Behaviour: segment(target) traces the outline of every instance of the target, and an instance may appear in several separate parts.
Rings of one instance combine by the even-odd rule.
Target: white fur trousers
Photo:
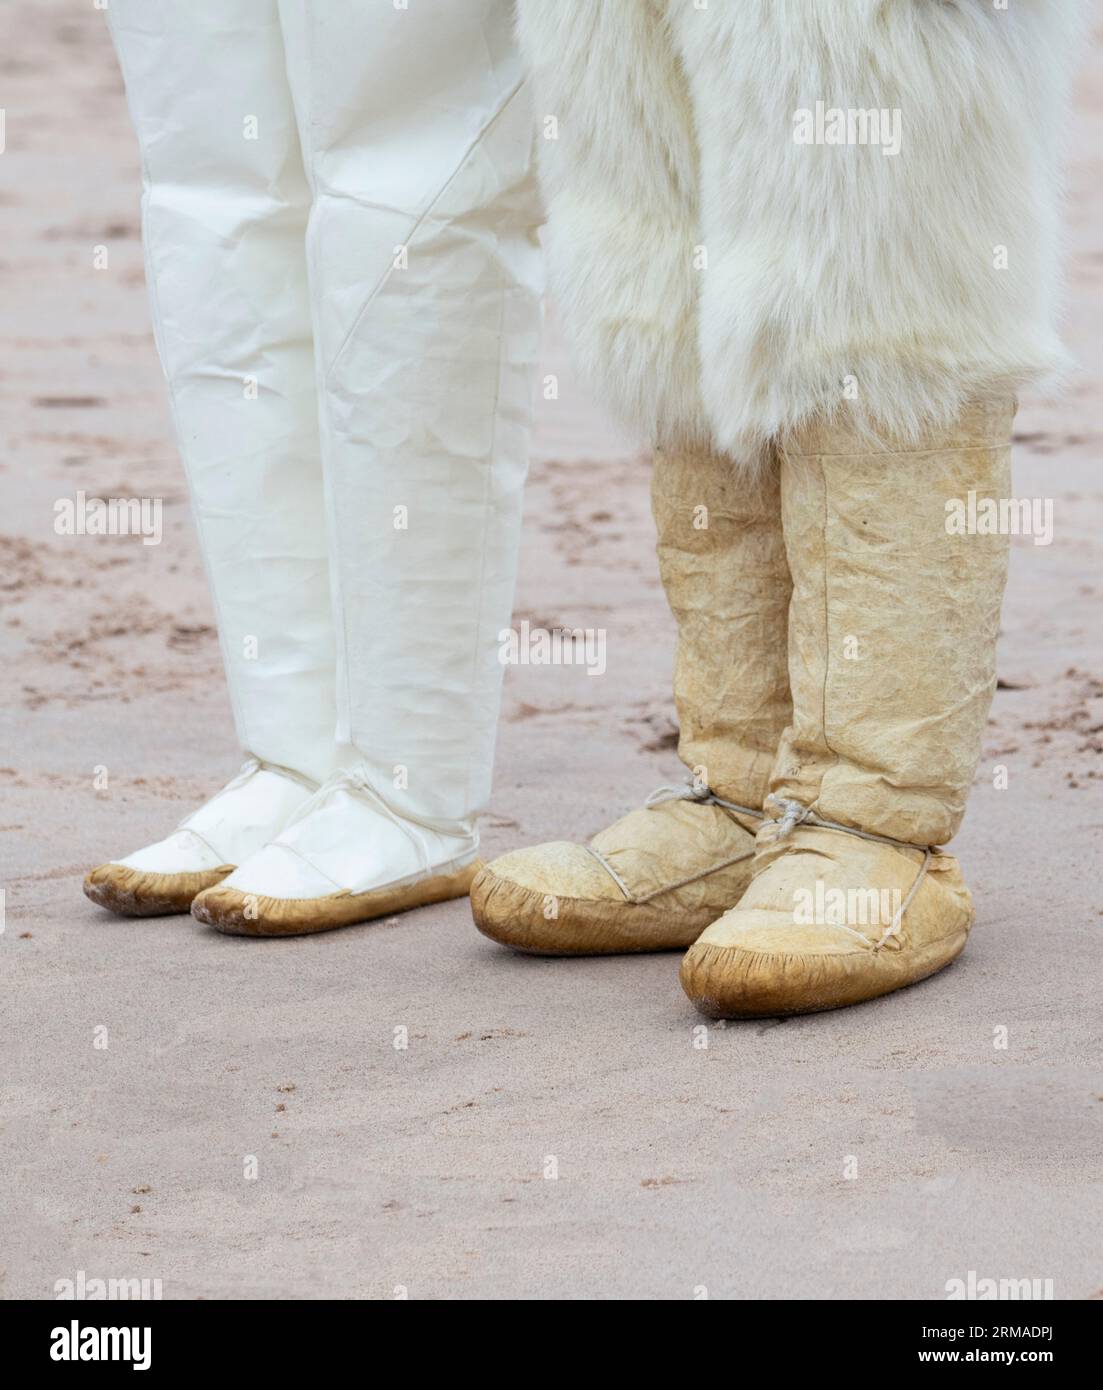
[[[534,76],[553,285],[582,371],[627,424],[659,444],[710,443],[743,457],[815,416],[849,414],[856,425],[909,438],[953,418],[966,398],[1059,375],[1067,364],[1056,332],[1059,145],[1070,65],[1083,10],[1075,0],[895,0],[518,0],[520,37]]]

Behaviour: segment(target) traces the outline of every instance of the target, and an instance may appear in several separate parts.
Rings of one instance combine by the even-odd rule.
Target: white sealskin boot
[[[782,535],[777,459],[766,460],[755,478],[730,457],[706,451],[681,450],[655,454],[651,489],[661,575],[679,629],[673,688],[680,722],[679,755],[692,774],[687,790],[664,789],[584,845],[560,841],[514,851],[490,863],[471,886],[472,911],[478,930],[501,944],[534,954],[595,954],[683,948],[741,896],[749,882],[754,846],[777,744],[791,714],[785,645],[790,583]]]
[[[969,405],[952,427],[933,429],[915,445],[889,440],[878,447],[845,425],[809,424],[785,444],[782,471],[782,515],[793,586],[789,628],[793,721],[782,740],[771,785],[773,820],[759,831],[753,877],[740,902],[707,929],[682,959],[681,980],[688,996],[704,1014],[728,1018],[810,1012],[868,1000],[926,978],[954,960],[963,949],[975,914],[956,859],[940,849],[958,830],[978,761],[985,721],[995,686],[995,652],[1010,543],[1006,534],[961,534],[947,522],[948,506],[1010,497],[1010,442],[1014,403],[999,397]]]
[[[536,235],[541,214],[532,166],[532,119],[507,0],[466,0],[463,5],[366,6],[357,0],[284,0],[279,6],[290,84],[314,198],[307,238],[336,635],[337,731],[345,771],[274,844],[194,905],[194,916],[219,928],[258,935],[323,930],[466,892],[477,843],[473,817],[489,795],[501,683],[499,632],[510,624],[539,332],[543,266]],[[248,919],[245,897],[260,906]]]
[[[317,787],[297,774],[249,760],[237,776],[195,812],[185,819],[171,835],[118,861],[111,861],[92,870],[84,879],[84,892],[92,901],[120,915],[139,917],[188,913],[195,895],[219,882],[281,830],[292,815],[311,797]]]
[[[142,155],[144,244],[154,327],[214,604],[239,744],[256,762],[163,842],[91,871],[84,889],[95,902],[128,916],[188,911],[192,897],[261,847],[336,766],[335,654],[305,242],[310,203],[275,5],[233,0],[218,5],[150,6],[139,0],[113,0],[108,14]]]
[[[190,907],[194,918],[230,935],[281,936],[321,932],[464,895],[480,865],[476,858],[477,836],[447,835],[398,816],[375,794],[362,773],[336,773],[273,840],[222,881],[199,895]]]

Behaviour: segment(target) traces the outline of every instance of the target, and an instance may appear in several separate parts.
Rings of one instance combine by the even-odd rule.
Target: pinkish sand
[[[0,161],[6,349],[0,377],[4,661],[1,844],[8,919],[0,944],[0,1293],[52,1298],[56,1280],[75,1276],[161,1279],[165,1297],[570,1298],[942,1298],[947,1280],[968,1275],[1053,1278],[1058,1298],[1087,1298],[1103,1289],[1103,1075],[1100,1071],[1103,729],[1100,311],[1103,306],[1103,45],[1085,55],[1072,152],[1070,337],[1085,373],[1063,406],[1028,399],[1018,420],[1017,494],[1055,500],[1054,544],[1015,543],[997,695],[971,810],[957,845],[980,904],[972,945],[952,970],[905,993],[837,1014],[702,1028],[677,985],[677,957],[545,961],[509,955],[477,935],[461,902],[321,938],[268,943],[219,937],[188,919],[115,921],[80,896],[85,867],[161,835],[237,767],[212,620],[149,329],[137,221],[137,158],[101,13],[51,0],[10,33],[1,64],[8,146]],[[605,628],[609,669],[600,679],[568,666],[510,670],[486,849],[589,834],[677,775],[670,696],[671,630],[653,556],[645,461],[598,416],[551,338],[547,369],[561,373],[560,399],[541,404],[516,615],[537,625]],[[53,503],[80,490],[165,498],[164,543],[55,536]],[[110,248],[109,270],[91,269],[97,244]]]

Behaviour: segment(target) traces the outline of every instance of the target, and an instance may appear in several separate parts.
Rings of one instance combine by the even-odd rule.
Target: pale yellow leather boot
[[[907,448],[891,442],[877,448],[842,426],[812,426],[785,444],[781,473],[783,529],[794,586],[789,629],[793,722],[783,737],[771,786],[775,819],[759,831],[753,879],[739,903],[705,931],[683,960],[680,979],[691,1000],[706,1015],[733,1017],[809,1012],[863,1001],[925,978],[951,962],[963,949],[974,911],[956,859],[942,852],[962,820],[995,682],[995,651],[1008,559],[1008,537],[966,520],[989,516],[988,499],[1010,498],[1011,399],[970,405],[954,427]]]
[[[749,880],[754,839],[779,737],[790,716],[786,654],[786,616],[790,585],[781,531],[777,459],[770,458],[756,477],[722,455],[689,452],[657,454],[651,484],[661,575],[678,627],[674,696],[680,721],[679,755],[692,774],[686,790],[666,789],[595,837],[589,845],[558,841],[506,854],[482,870],[470,888],[475,923],[487,936],[516,949],[545,954],[588,954],[683,948],[741,896]]]

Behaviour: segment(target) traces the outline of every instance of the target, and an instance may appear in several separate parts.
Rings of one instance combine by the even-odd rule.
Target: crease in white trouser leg
[[[378,145],[379,179],[365,162],[362,180],[349,187],[340,181],[356,175],[360,131],[349,128],[349,94],[316,87],[321,18],[308,0],[282,0],[281,9],[291,27],[288,68],[313,199],[307,243],[337,651],[337,738],[385,806],[425,827],[468,836],[488,741],[480,706],[493,716],[496,697],[479,664],[496,656],[483,636],[491,606],[500,607],[516,557],[524,422],[532,407],[523,408],[517,382],[530,363],[510,343],[532,332],[525,311],[538,315],[538,294],[525,259],[538,213],[524,222],[531,139],[526,129],[523,169],[514,128],[500,126],[507,111],[520,121],[524,78],[507,72],[473,131],[461,118],[462,147],[452,152],[448,127],[428,159],[434,185],[391,236],[421,261],[412,283],[402,283],[389,249],[388,219],[376,210],[403,205],[392,187],[411,192],[409,180],[393,178],[396,155],[384,132]],[[448,582],[449,566],[464,591],[451,643],[444,609],[432,633],[417,633],[420,595]],[[455,86],[478,94],[498,80],[502,43],[504,6],[491,1],[478,7],[498,40],[486,45],[485,72],[460,74]],[[453,416],[448,396],[458,388],[455,353],[467,336],[475,341],[468,383],[491,437],[489,446],[472,431],[470,407]],[[349,304],[361,267],[322,252],[322,247],[354,243],[361,226],[360,244],[387,259],[358,304]],[[428,531],[395,544],[385,529],[389,504],[400,500]],[[373,511],[378,540],[367,529],[358,549],[348,518]],[[405,732],[399,720],[404,661],[413,677]],[[388,787],[388,768],[410,763],[410,790]],[[392,55],[419,41],[417,27],[390,34]],[[500,431],[506,372],[511,374],[508,439]],[[460,536],[447,526],[442,496],[454,495]],[[423,580],[415,547],[428,543],[433,571]],[[470,276],[473,320],[465,323],[460,296]],[[344,41],[356,48],[358,20],[346,19]],[[343,127],[334,152],[325,143],[335,123]],[[498,231],[483,224],[499,199]],[[441,694],[453,687],[452,719]],[[473,164],[490,139],[491,152]],[[464,276],[451,287],[444,275]],[[383,660],[371,665],[376,644]]]
[[[147,229],[153,182],[144,141],[139,138],[138,145],[142,185],[140,214],[143,231],[142,240],[143,265],[149,298],[154,339],[166,384],[175,433],[178,439],[184,438],[184,428],[173,376],[169,369],[170,357],[168,353],[157,277],[153,263],[151,241]],[[210,547],[205,530],[202,508],[193,494],[192,503],[204,576],[215,613],[216,630],[223,667],[229,678],[231,666],[226,623],[210,560]],[[133,125],[139,129],[138,113],[130,104],[131,82],[125,48],[118,31],[114,13],[109,6],[107,14],[108,23],[122,73]],[[240,749],[248,749],[251,745],[248,721],[235,682],[228,678],[227,683],[236,735]],[[190,494],[192,487],[189,469],[184,468]]]
[[[488,465],[485,472],[482,514],[483,526],[480,536],[480,565],[477,583],[478,605],[473,633],[469,686],[476,690],[478,682],[478,670],[486,596],[487,534],[491,519],[494,473],[494,463],[497,448],[503,355],[502,351],[506,287],[503,286],[499,299],[498,326],[497,330],[498,358],[495,395],[492,411],[492,430],[490,442]],[[474,761],[468,744],[469,751],[464,771],[465,801],[470,805],[475,799],[473,783]]]
[[[303,20],[301,38],[306,47],[306,58],[302,73],[296,72],[289,63],[285,67],[292,95],[305,172],[311,192],[311,206],[307,221],[305,241],[314,360],[314,370],[322,464],[322,478],[328,540],[328,562],[335,643],[336,744],[343,749],[351,745],[351,702],[347,656],[348,637],[345,619],[346,610],[338,558],[338,530],[332,477],[333,437],[322,345],[322,331],[319,301],[322,278],[317,261],[317,222],[319,215],[318,195],[317,148],[311,136],[313,121],[312,113],[314,57],[313,8],[306,0],[302,0],[301,13]],[[282,0],[279,8],[285,31],[288,21]]]
[[[334,767],[331,605],[320,578],[326,548],[314,526],[322,510],[315,395],[297,390],[297,361],[309,338],[305,267],[294,224],[305,225],[307,206],[289,93],[282,72],[275,4],[222,13],[183,9],[166,18],[128,0],[117,0],[107,15],[125,81],[142,164],[143,247],[154,331],[186,473],[239,743],[244,748],[317,782]],[[220,146],[204,108],[189,103],[206,79],[214,90],[230,69],[238,77],[245,110],[258,109],[268,144]],[[244,379],[256,380],[256,397],[244,396]]]
[[[469,145],[451,173],[439,187],[426,206],[413,222],[405,239],[405,246],[410,246],[423,226],[498,120],[525,87],[524,78],[518,81],[484,124],[473,141]],[[346,350],[355,337],[373,303],[389,281],[395,269],[395,264],[393,259],[368,295],[327,369],[325,383],[328,388]],[[350,196],[326,189],[326,197]],[[371,203],[360,203],[366,207],[372,207]]]

